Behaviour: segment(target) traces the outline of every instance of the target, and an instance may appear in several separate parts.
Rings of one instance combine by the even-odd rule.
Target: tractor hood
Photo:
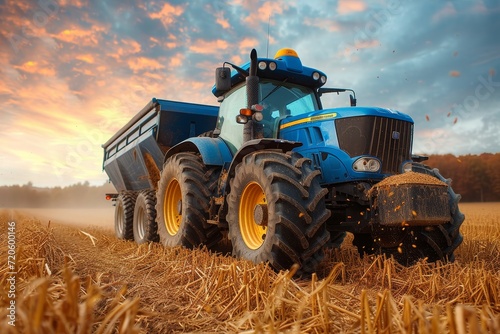
[[[409,116],[398,111],[384,108],[374,107],[345,107],[339,108],[326,109],[289,117],[281,121],[280,130],[298,125],[304,125],[308,123],[352,117],[375,116],[395,119],[413,124],[413,119]]]

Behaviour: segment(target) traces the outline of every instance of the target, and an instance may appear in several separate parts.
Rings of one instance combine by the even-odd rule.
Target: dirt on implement
[[[410,171],[405,173],[400,174],[396,174],[383,180],[375,185],[375,187],[382,187],[388,185],[416,184],[431,185],[438,185],[447,186],[447,184],[439,180],[435,177],[428,175],[420,173]]]
[[[201,249],[166,248],[156,243],[140,245],[116,239],[111,231],[94,226],[57,224],[20,212],[0,211],[0,251],[7,255],[7,222],[16,221],[16,316],[15,327],[8,324],[8,277],[7,260],[3,254],[0,263],[0,333],[156,333],[189,332],[217,333],[224,332],[284,332],[303,333],[336,332],[372,333],[389,332],[402,333],[417,332],[440,333],[500,333],[500,211],[497,205],[464,205],[460,208],[468,215],[463,231],[465,240],[456,253],[457,261],[448,264],[419,262],[412,267],[402,267],[391,259],[365,256],[362,260],[348,238],[340,250],[329,251],[317,274],[308,279],[291,279],[295,270],[277,273],[264,264],[258,265]]]

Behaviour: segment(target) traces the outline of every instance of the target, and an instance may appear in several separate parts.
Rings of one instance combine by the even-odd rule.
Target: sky
[[[320,69],[328,75],[327,87],[354,88],[360,105],[392,108],[408,114],[415,120],[414,153],[463,155],[500,152],[500,2],[496,0],[417,1],[403,0],[309,0],[142,1],[136,0],[1,0],[0,8],[0,185],[26,184],[30,182],[39,187],[64,186],[87,181],[94,185],[103,184],[108,179],[102,168],[103,144],[154,97],[172,100],[217,105],[216,99],[211,93],[215,69],[225,61],[241,64],[248,62],[250,49],[255,48],[260,56],[272,57],[281,48],[294,48],[304,65]],[[326,106],[339,105],[329,97]]]

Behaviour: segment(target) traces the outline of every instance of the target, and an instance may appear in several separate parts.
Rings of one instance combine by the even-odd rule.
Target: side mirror
[[[357,103],[357,99],[351,94],[350,95],[350,103],[351,107],[355,107]]]
[[[231,71],[229,67],[218,67],[220,68],[216,68],[215,78],[215,82],[216,90],[219,91],[225,92],[230,90],[231,88]]]

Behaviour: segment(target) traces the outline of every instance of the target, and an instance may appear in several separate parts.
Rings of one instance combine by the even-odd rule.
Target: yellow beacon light
[[[289,56],[299,58],[297,53],[295,50],[288,48],[283,48],[279,50],[275,53],[274,59],[278,59],[285,56]]]

